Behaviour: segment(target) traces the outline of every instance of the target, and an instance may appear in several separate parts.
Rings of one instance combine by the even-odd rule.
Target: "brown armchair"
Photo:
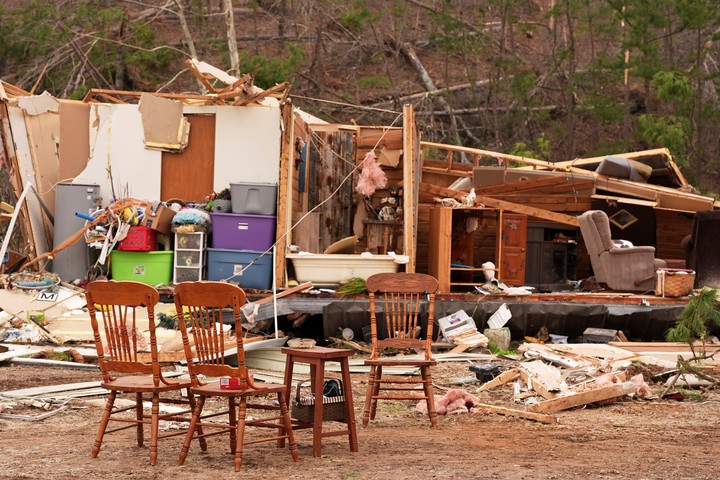
[[[655,248],[651,246],[641,246],[618,248],[612,240],[608,216],[605,212],[598,210],[590,210],[577,217],[584,242],[590,257],[592,267],[597,281],[607,285],[611,290],[624,291],[646,291],[655,289],[655,273],[657,269],[666,267],[666,262],[655,258]]]

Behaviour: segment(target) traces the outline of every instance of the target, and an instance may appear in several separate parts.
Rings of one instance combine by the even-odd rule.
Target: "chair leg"
[[[375,377],[376,367],[372,365],[370,371],[368,378],[368,383],[366,391],[365,405],[363,413],[362,422],[363,427],[367,427],[370,419],[370,415],[371,407],[373,402],[372,397],[374,393],[375,389]]]
[[[159,419],[159,409],[160,397],[158,392],[152,394],[151,424],[151,431],[150,454],[150,465],[156,465],[158,452],[158,441]]]
[[[278,439],[276,443],[276,448],[284,448],[287,436],[286,431],[284,424],[284,413],[282,413],[282,400],[286,397],[279,392],[278,391],[277,398],[279,407],[278,408],[283,416],[283,426],[278,427]]]
[[[378,401],[378,397],[380,393],[382,380],[382,365],[378,365],[375,374],[375,379],[373,396],[374,398],[371,406],[370,415],[370,419],[374,420],[376,416],[377,405]]]
[[[240,400],[238,412],[237,427],[236,442],[234,451],[235,453],[235,471],[239,472],[241,468],[242,462],[243,445],[244,439],[245,421],[247,410],[247,402],[245,397],[241,397]],[[231,429],[232,433],[236,429]]]
[[[423,386],[424,392],[426,399],[429,418],[431,423],[431,427],[437,427],[437,414],[435,410],[434,395],[432,380],[432,375],[429,367],[421,367],[421,376],[423,380]]]
[[[207,452],[207,443],[201,425],[199,421],[196,426],[196,430],[202,452]],[[191,415],[195,409],[197,404],[196,400],[192,391],[188,388],[186,391],[189,404],[191,411]]]
[[[178,464],[183,465],[189,451],[190,445],[195,434],[201,415],[205,400],[205,396],[200,396],[196,403],[190,423],[182,446]]]
[[[237,418],[236,413],[236,408],[237,406],[234,397],[228,397],[228,410],[230,430],[230,447],[231,453],[236,453],[236,446],[237,442],[236,433]]]
[[[143,399],[142,393],[136,393],[136,422],[137,420],[136,428],[137,446],[143,446],[144,442],[144,431],[143,433],[144,426],[143,422],[144,418]]]
[[[299,462],[299,453],[296,441],[295,441],[290,412],[287,403],[284,393],[280,392],[278,394],[278,401],[280,405],[280,411],[282,416],[284,428],[281,429],[280,436],[287,437],[291,454],[294,462]]]
[[[108,424],[114,404],[116,398],[117,392],[113,390],[111,390],[105,404],[98,431],[91,453],[91,458],[96,458],[100,450],[103,440],[104,434]]]

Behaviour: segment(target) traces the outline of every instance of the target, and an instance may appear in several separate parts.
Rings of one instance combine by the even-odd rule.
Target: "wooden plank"
[[[543,423],[551,424],[555,423],[559,423],[559,419],[555,416],[545,414],[526,411],[492,405],[484,404],[477,404],[473,407],[476,408],[485,410],[502,415],[513,416],[533,420]]]
[[[492,389],[496,387],[507,383],[519,378],[521,374],[520,369],[516,368],[504,372],[479,387],[476,391],[476,393]]]
[[[476,204],[479,203],[496,208],[506,210],[511,212],[524,214],[530,216],[554,222],[570,225],[576,227],[580,227],[576,217],[551,211],[522,205],[511,202],[504,201],[481,195],[476,195]]]
[[[31,355],[42,351],[42,348],[35,346],[26,346],[28,347],[23,347],[11,349],[5,352],[0,352],[0,362],[10,360],[14,358],[23,356],[27,355]]]
[[[561,174],[537,179],[522,181],[518,181],[507,183],[476,188],[474,192],[486,195],[491,195],[499,193],[507,194],[550,186],[563,185],[568,182],[567,178]]]
[[[561,396],[532,405],[527,409],[531,412],[549,414],[579,406],[620,397],[624,396],[635,391],[637,387],[631,382],[626,382],[611,385],[565,396]]]
[[[286,254],[289,243],[288,236],[291,232],[293,187],[291,183],[293,178],[292,171],[295,167],[296,162],[292,161],[295,143],[295,139],[293,115],[293,106],[289,102],[281,107],[281,115],[283,128],[281,138],[281,152],[279,161],[278,202],[276,216],[275,271],[275,288],[286,286]]]
[[[579,227],[579,224],[576,217],[543,209],[521,205],[516,203],[500,200],[488,196],[480,195],[476,195],[475,205],[481,204],[486,206],[509,211],[515,213],[519,213],[538,218],[558,223]],[[422,191],[428,192],[448,198],[454,198],[460,202],[466,196],[463,192],[447,188],[437,186],[421,182],[419,189]]]
[[[291,287],[279,292],[275,295],[270,295],[266,297],[260,299],[253,302],[249,302],[247,303],[262,304],[271,302],[274,298],[278,299],[289,295],[297,292],[301,292],[312,288],[313,286],[312,282],[308,281],[301,284]]]
[[[644,200],[615,196],[609,195],[595,194],[590,197],[593,199],[608,201],[612,201],[624,204],[646,206],[654,208],[658,206],[658,201]]]
[[[668,187],[658,185],[636,182],[602,175],[579,168],[570,166],[560,166],[556,163],[484,150],[426,142],[421,142],[422,147],[434,148],[449,151],[455,151],[495,158],[506,163],[515,162],[522,163],[531,167],[540,168],[556,171],[570,172],[574,175],[596,180],[596,185],[603,190],[615,193],[632,196],[647,200],[657,200],[662,207],[686,211],[708,210],[713,208],[715,202],[712,197],[689,193]],[[623,154],[627,159],[631,154]]]
[[[6,202],[2,201],[1,203],[0,201],[0,209],[9,214],[13,214],[15,208],[11,205]]]
[[[417,192],[419,171],[416,172],[417,158],[416,160],[418,138],[416,128],[414,111],[412,105],[404,105],[403,110],[403,225],[403,255],[408,256],[409,260],[405,267],[405,272],[415,272],[416,266],[416,238],[417,233],[416,212]]]
[[[690,348],[689,344],[681,342],[628,342],[612,341],[607,344],[619,348],[636,353],[659,352],[689,352]],[[708,352],[716,351],[720,350],[720,344],[712,344],[699,342],[695,342],[693,346],[696,350],[700,348],[704,348]]]
[[[546,399],[556,398],[560,392],[567,391],[567,385],[564,384],[560,370],[541,361],[537,360],[530,362],[524,362],[520,364],[520,368],[521,378],[527,383],[530,388]]]

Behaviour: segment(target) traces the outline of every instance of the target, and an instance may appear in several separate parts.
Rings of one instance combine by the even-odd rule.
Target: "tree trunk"
[[[233,11],[232,0],[224,0],[225,16],[227,31],[228,47],[231,65],[230,73],[233,75],[240,76],[239,59]]]

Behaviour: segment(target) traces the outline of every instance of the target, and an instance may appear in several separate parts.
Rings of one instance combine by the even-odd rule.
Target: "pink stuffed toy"
[[[480,402],[476,397],[461,389],[451,389],[439,399],[435,398],[435,410],[438,415],[448,415],[464,413],[468,413],[470,409]],[[428,415],[427,404],[424,400],[419,402],[416,407],[416,411],[425,415]]]

